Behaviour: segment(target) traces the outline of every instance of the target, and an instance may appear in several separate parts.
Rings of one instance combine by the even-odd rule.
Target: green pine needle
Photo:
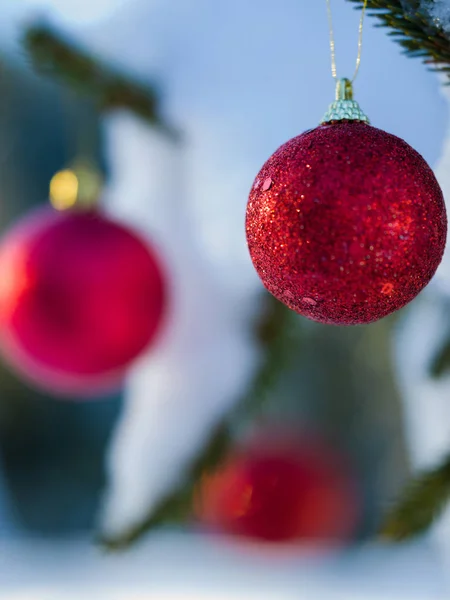
[[[227,426],[223,425],[213,433],[203,453],[192,466],[189,472],[178,488],[167,497],[163,499],[157,508],[148,515],[143,521],[116,537],[104,536],[100,535],[97,540],[99,545],[108,551],[118,551],[126,549],[156,527],[163,525],[184,523],[192,518],[194,499],[198,483],[202,475],[219,464],[225,455],[231,444],[229,432]]]
[[[448,73],[450,65],[450,35],[431,21],[429,15],[420,7],[420,3],[416,0],[410,0],[408,12],[405,8],[406,2],[401,0],[368,0],[368,6],[371,15],[376,17],[380,22],[380,26],[388,27],[394,31],[389,32],[403,48],[405,53],[413,57],[420,57],[428,64],[433,64],[437,70]],[[364,0],[348,0],[357,4],[360,9]]]
[[[437,378],[442,376],[447,373],[450,369],[450,340],[447,340],[438,352],[434,358],[430,367],[430,373],[433,377]]]
[[[439,466],[420,475],[409,484],[401,496],[399,501],[389,513],[381,529],[381,538],[393,541],[401,541],[415,536],[425,532],[442,513],[450,499],[450,454]]]
[[[76,90],[90,96],[96,104],[99,110],[105,110],[117,108],[126,108],[147,121],[173,139],[178,139],[179,135],[177,131],[162,118],[160,111],[160,99],[156,88],[129,78],[112,68],[102,63],[72,43],[67,41],[59,34],[46,26],[32,26],[25,33],[23,40],[23,45],[37,71],[64,82]]]

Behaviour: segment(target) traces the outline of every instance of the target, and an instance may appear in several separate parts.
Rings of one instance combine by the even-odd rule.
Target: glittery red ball
[[[358,524],[360,503],[355,483],[347,467],[335,451],[319,443],[285,441],[278,444],[262,439],[259,444],[233,456],[215,473],[204,478],[198,495],[197,511],[202,522],[214,530],[224,533],[275,542],[294,540],[324,540],[345,541],[351,538]]]
[[[165,289],[161,269],[152,249],[129,230],[94,211],[59,212],[48,208],[31,213],[8,232],[0,246],[0,348],[8,363],[25,378],[50,391],[71,395],[95,395],[111,389],[119,384],[127,367],[155,338],[165,306]]]
[[[441,190],[431,169],[420,155],[401,139],[364,123],[353,121],[320,126],[287,142],[267,161],[255,180],[249,199],[246,224],[248,245],[253,263],[266,288],[290,308],[311,319],[325,323],[348,325],[375,321],[402,307],[414,298],[429,282],[441,261],[445,245],[447,226],[446,212]]]

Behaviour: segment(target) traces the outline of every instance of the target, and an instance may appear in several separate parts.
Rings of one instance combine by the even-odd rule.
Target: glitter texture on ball
[[[442,192],[431,169],[420,155],[402,139],[362,122],[350,121],[322,125],[287,142],[267,161],[256,178],[249,197],[246,222],[247,240],[252,261],[266,288],[276,297],[293,310],[315,321],[340,325],[370,323],[388,315],[410,302],[429,282],[441,261],[445,246],[447,221]]]
[[[92,396],[101,394],[118,386],[131,362],[155,340],[165,308],[165,282],[158,258],[150,247],[128,229],[93,210],[58,212],[49,207],[29,214],[7,233],[0,246],[0,348],[7,362],[25,379],[46,390],[63,395]]]

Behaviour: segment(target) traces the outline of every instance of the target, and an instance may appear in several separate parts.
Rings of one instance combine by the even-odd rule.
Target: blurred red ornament
[[[96,395],[109,391],[118,385],[131,362],[152,343],[158,330],[165,307],[165,290],[163,274],[153,250],[128,229],[93,210],[59,212],[47,207],[34,212],[23,219],[7,233],[0,247],[0,347],[8,363],[25,378],[50,391],[71,395]]]
[[[294,540],[343,541],[350,539],[354,533],[359,519],[359,501],[355,483],[346,465],[328,447],[309,440],[295,442],[287,437],[276,442],[272,439],[261,439],[251,447],[231,458],[216,473],[204,475],[197,497],[197,512],[201,521],[216,531],[274,542]]]
[[[283,145],[265,164],[256,179],[250,194],[246,224],[248,244],[253,263],[266,288],[290,308],[307,317],[320,322],[347,325],[376,321],[407,304],[427,285],[438,267],[444,251],[447,228],[446,213],[442,193],[433,173],[422,157],[403,140],[359,120],[328,123],[306,132]]]

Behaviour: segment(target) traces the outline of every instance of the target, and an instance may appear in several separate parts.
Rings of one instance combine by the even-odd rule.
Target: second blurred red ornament
[[[352,537],[359,518],[359,502],[355,484],[345,464],[327,446],[312,440],[295,441],[287,435],[274,437],[270,435],[261,438],[251,445],[228,459],[215,473],[205,475],[198,493],[197,512],[201,521],[216,531],[274,542],[294,540],[344,541]]]
[[[41,387],[57,393],[80,395],[94,395],[110,390],[119,384],[130,362],[151,344],[157,334],[166,304],[165,284],[159,261],[150,247],[128,229],[91,209],[60,212],[46,207],[26,217],[8,232],[0,246],[0,345],[7,362],[25,378]]]

